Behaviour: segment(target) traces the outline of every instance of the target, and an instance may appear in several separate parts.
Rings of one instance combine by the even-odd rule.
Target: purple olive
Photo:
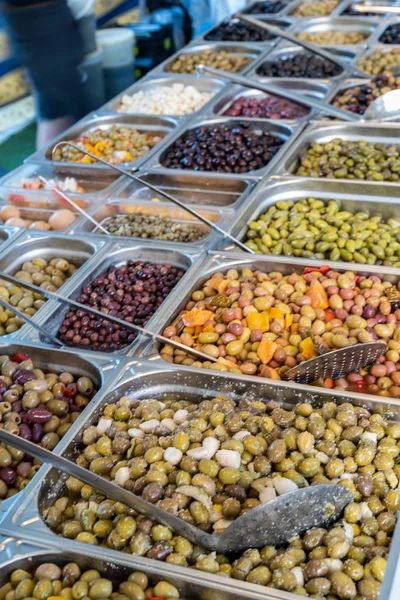
[[[32,436],[31,441],[35,443],[39,443],[42,438],[44,434],[44,430],[43,425],[42,425],[38,423],[34,423],[32,426]]]
[[[15,471],[10,467],[5,467],[0,470],[0,479],[1,479],[9,486],[11,486],[15,484],[17,477],[17,475]]]
[[[23,461],[16,468],[17,475],[24,478],[28,478],[29,472],[32,466],[31,462]]]
[[[32,432],[30,427],[26,423],[22,423],[20,426],[19,431],[19,436],[26,440],[30,441],[32,438]]]
[[[42,408],[37,407],[29,410],[26,415],[28,422],[39,424],[48,422],[52,416],[51,412],[47,410]]]
[[[375,308],[371,305],[369,305],[367,304],[364,308],[363,312],[363,316],[366,320],[367,319],[375,317],[376,313],[376,312]]]
[[[29,381],[32,381],[38,379],[37,377],[32,371],[24,369],[19,369],[14,373],[13,378],[14,383],[18,384],[23,385]]]
[[[20,400],[18,400],[12,403],[12,411],[20,413],[22,410],[22,401]]]

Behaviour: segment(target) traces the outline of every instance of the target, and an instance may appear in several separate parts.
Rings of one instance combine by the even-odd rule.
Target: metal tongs
[[[273,500],[259,505],[234,521],[220,534],[209,534],[123,488],[81,467],[64,457],[59,456],[42,447],[6,431],[0,428],[0,441],[51,465],[58,470],[78,479],[103,493],[107,496],[152,519],[156,520],[197,545],[211,551],[225,554],[236,553],[241,550],[267,545],[280,546],[286,543],[296,535],[300,535],[314,527],[326,526],[339,518],[346,505],[353,501],[353,495],[346,487],[335,484],[325,484],[306,487],[280,496]]]
[[[347,63],[328,51],[319,47],[319,46],[309,43],[283,30],[278,27],[241,13],[234,15],[242,21],[247,23],[257,28],[262,29],[302,47],[312,53],[318,55],[327,60],[341,67],[344,71],[352,74],[352,76],[366,78],[366,73],[354,65]]]

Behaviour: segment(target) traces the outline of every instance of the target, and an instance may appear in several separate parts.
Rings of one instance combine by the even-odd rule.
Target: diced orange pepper
[[[300,350],[306,360],[316,357],[318,354],[315,347],[314,343],[311,337],[306,337],[300,344]]]
[[[311,283],[309,288],[306,294],[311,300],[311,306],[314,308],[320,308],[325,309],[329,307],[329,303],[327,294],[321,283],[317,280],[313,280]]]
[[[272,359],[275,352],[278,348],[278,344],[267,339],[268,338],[263,337],[258,347],[257,351],[257,355],[260,359],[263,364],[266,364]]]
[[[268,330],[269,324],[269,316],[265,313],[251,312],[246,318],[247,326],[252,330],[258,329],[264,332]]]
[[[212,332],[214,331],[214,327],[212,325],[208,325],[201,330],[204,332]]]
[[[299,329],[299,324],[297,323],[293,323],[291,326],[291,334],[297,334]]]
[[[335,315],[333,311],[329,309],[325,311],[325,316],[324,318],[325,322],[329,322],[335,318]]]
[[[287,330],[292,326],[294,318],[294,315],[289,313],[285,315],[285,329],[287,329]]]
[[[96,143],[94,147],[95,150],[102,150],[107,148],[108,147],[108,143],[105,141],[100,141]]]
[[[202,310],[194,308],[192,310],[182,315],[182,320],[185,326],[203,326],[208,320],[213,318],[214,314],[213,312],[206,310]]]
[[[212,275],[211,279],[207,281],[208,286],[217,291],[219,291],[219,286],[224,279],[222,275],[218,274],[217,274],[213,276]]]
[[[218,293],[225,294],[226,290],[227,290],[229,285],[229,281],[225,279],[224,279],[220,281],[220,282],[217,289]]]
[[[271,319],[278,318],[284,318],[284,313],[279,309],[275,307],[272,307],[269,312],[269,315]]]
[[[281,378],[278,372],[273,368],[268,366],[264,366],[261,370],[261,376],[267,378],[276,380],[280,380]]]

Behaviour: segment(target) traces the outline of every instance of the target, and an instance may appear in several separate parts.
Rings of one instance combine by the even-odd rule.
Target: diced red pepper
[[[17,205],[24,205],[25,203],[25,197],[21,195],[15,194],[9,194],[8,198],[10,202],[11,202]]]
[[[29,359],[29,356],[21,352],[19,352],[12,358],[13,362],[21,363]]]
[[[165,600],[164,598],[158,597],[150,597],[146,600]]]
[[[73,393],[73,392],[66,387],[64,385],[63,390],[63,395],[69,398],[72,398],[74,394]]]
[[[308,274],[312,272],[319,272],[324,275],[325,275],[329,272],[330,268],[328,265],[324,265],[321,267],[306,267],[304,270],[304,274]]]

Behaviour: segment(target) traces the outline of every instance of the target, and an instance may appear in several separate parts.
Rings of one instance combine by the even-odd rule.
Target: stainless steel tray
[[[21,228],[4,226],[0,226],[0,252],[3,252],[7,246],[15,240],[19,236],[20,236],[23,230]],[[1,253],[0,256],[1,258]]]
[[[396,190],[397,186],[383,185],[373,182],[348,181],[326,180],[307,178],[283,178],[273,177],[260,184],[250,196],[247,202],[234,215],[228,226],[228,232],[240,240],[244,240],[248,227],[248,223],[256,219],[270,207],[281,201],[290,201],[294,202],[311,197],[327,201],[332,200],[337,201],[342,210],[353,212],[364,211],[371,215],[379,213],[385,220],[394,217],[400,218],[400,207]],[[224,244],[224,250],[235,250],[231,244]]]
[[[0,270],[6,273],[13,274],[21,268],[24,262],[30,261],[35,258],[41,258],[48,260],[59,257],[64,258],[79,267],[77,272],[68,279],[60,289],[60,292],[67,293],[68,289],[73,285],[75,281],[80,279],[82,273],[89,260],[95,256],[106,244],[107,239],[92,238],[88,238],[79,234],[69,238],[67,243],[65,236],[59,235],[55,233],[46,233],[30,231],[24,231],[17,240],[4,249],[0,256]]]
[[[393,45],[384,43],[385,42],[380,41],[380,38],[385,31],[389,26],[397,24],[400,29],[400,23],[399,18],[394,17],[387,19],[380,19],[379,25],[375,31],[373,36],[370,38],[369,43],[372,44],[381,44],[387,47],[393,47]],[[394,5],[398,5],[397,1]]]
[[[361,45],[365,43],[371,43],[372,36],[379,24],[378,20],[367,17],[363,18],[347,17],[321,17],[319,18],[301,18],[297,19],[290,29],[290,32],[296,35],[303,33],[317,33],[329,31],[336,31],[344,33],[348,33],[357,32],[366,36],[364,40],[360,42]],[[350,48],[354,45],[349,45]]]
[[[255,89],[250,89],[247,87],[236,85],[230,87],[219,95],[215,100],[206,107],[203,112],[207,114],[218,115],[224,116],[225,113],[239,97],[254,98],[264,98],[272,95]],[[266,78],[262,81],[266,83],[270,82],[286,91],[291,90],[317,99],[322,100],[326,97],[329,91],[329,86],[325,83],[316,80],[314,81],[308,80],[298,81],[281,79],[275,80],[275,78]],[[317,116],[318,112],[310,108],[310,112],[305,116],[296,120],[297,123],[304,123]]]
[[[79,279],[74,281],[74,285],[70,287],[64,296],[75,300],[80,296],[82,288],[86,286],[112,266],[120,266],[130,260],[142,260],[157,263],[170,263],[187,271],[173,291],[181,289],[186,277],[191,278],[197,265],[197,260],[200,256],[200,250],[189,244],[177,248],[175,244],[155,240],[147,241],[132,241],[124,239],[117,241],[113,238],[114,242],[109,242],[98,256],[96,260],[92,261],[82,273]],[[68,305],[52,301],[43,317],[41,324],[44,329],[56,335],[66,314],[69,310]],[[152,330],[157,326],[163,312],[168,310],[169,298],[172,294],[172,291],[161,306],[154,314],[145,327]],[[135,351],[141,336],[137,336],[133,343],[126,347],[113,353],[107,352],[106,355],[124,354]],[[33,342],[41,339],[40,335],[30,330],[24,335]],[[73,348],[68,346],[68,350],[75,350],[79,355],[82,350],[78,347]],[[92,351],[85,348],[88,352]]]
[[[177,174],[169,169],[161,168],[145,171],[140,171],[140,178],[145,182],[151,183],[157,187],[170,193],[181,202],[198,206],[222,208],[235,208],[246,200],[254,184],[254,180],[245,178],[215,177],[211,173],[207,174],[199,172],[195,173],[188,172]],[[125,185],[121,187],[118,198],[139,201],[152,199],[156,193],[136,182],[126,178]]]
[[[239,73],[244,74],[270,49],[256,44],[250,44],[229,42],[207,43],[202,42],[202,40],[197,40],[178,51],[173,56],[169,57],[154,69],[150,72],[154,75],[164,74],[175,75],[175,76],[180,74],[168,70],[177,57],[183,54],[192,54],[197,53],[202,54],[205,50],[220,51],[225,51],[240,56],[248,57],[252,61]]]
[[[191,245],[200,249],[208,249],[222,237],[217,231],[213,230],[186,211],[163,200],[161,196],[160,201],[149,201],[133,202],[128,200],[122,201],[111,199],[100,207],[93,209],[90,213],[96,221],[106,227],[111,217],[119,215],[138,213],[150,216],[161,215],[171,219],[175,222],[182,224],[189,225],[195,224],[205,234],[203,238],[196,242],[187,242]],[[232,211],[228,209],[211,209],[201,208],[198,213],[225,230],[228,222],[232,216]],[[79,234],[83,235],[86,232],[92,233],[98,239],[105,240],[106,236],[88,220],[83,219],[73,231],[72,235]],[[139,243],[144,239],[151,242],[152,238],[142,238],[138,236],[119,236],[113,235],[106,238],[112,237],[114,241],[130,239],[134,243]],[[176,241],[168,242],[174,244],[181,248],[185,247],[188,243]],[[164,242],[160,238],[155,241]]]
[[[7,204],[16,201],[19,196],[19,205],[23,202],[25,206],[32,208],[48,204],[52,208],[56,202],[57,198],[53,190],[36,190],[23,188],[18,182],[22,179],[36,178],[41,175],[47,179],[52,179],[57,178],[60,174],[57,168],[53,168],[50,164],[46,165],[31,163],[26,163],[4,176],[0,180],[0,202]],[[80,186],[87,190],[86,193],[71,193],[73,198],[77,198],[81,201],[91,205],[96,203],[116,192],[120,185],[123,178],[117,173],[110,171],[107,174],[107,178],[98,179],[96,172],[84,173],[80,170],[72,167],[67,171],[64,166],[64,177],[74,177]]]
[[[32,358],[36,366],[49,371],[62,372],[67,371],[75,375],[86,376],[90,377],[99,391],[82,413],[84,416],[91,403],[95,404],[99,398],[99,394],[102,389],[120,375],[121,370],[127,362],[121,357],[112,357],[105,355],[95,355],[82,351],[78,361],[76,355],[66,349],[58,349],[40,342],[32,344],[25,341],[6,341],[3,336],[0,340],[0,353],[12,356],[20,352],[25,352]],[[0,501],[0,514],[22,497],[22,491],[8,499]],[[71,431],[75,429],[82,416],[72,426],[66,435],[69,436]],[[59,443],[63,443],[63,437]],[[58,446],[54,451],[58,452]]]
[[[376,123],[372,122],[358,123],[345,123],[337,121],[317,121],[308,126],[289,148],[279,165],[274,174],[279,175],[293,174],[296,168],[299,157],[308,147],[311,142],[316,141],[319,143],[327,142],[335,138],[340,138],[353,141],[362,140],[373,143],[400,144],[400,125],[392,123]],[[398,184],[382,182],[385,185],[394,185],[398,188]],[[328,178],[320,178],[325,181]]]
[[[307,386],[300,387],[293,383],[271,382],[265,383],[246,376],[233,378],[223,374],[215,374],[186,367],[175,367],[165,364],[155,365],[147,361],[134,361],[119,382],[106,390],[95,406],[91,406],[85,422],[80,424],[79,432],[75,429],[73,435],[63,438],[57,451],[67,456],[76,456],[83,429],[98,418],[104,406],[113,402],[124,393],[140,400],[146,398],[174,394],[194,401],[224,395],[237,399],[248,398],[274,400],[286,408],[292,408],[299,402],[308,402],[318,405],[331,400],[331,391]],[[297,596],[275,589],[217,576],[140,557],[98,546],[87,545],[57,536],[42,521],[42,512],[62,493],[65,477],[50,467],[43,467],[27,487],[21,500],[10,507],[0,523],[0,531],[4,534],[13,535],[31,542],[38,538],[41,544],[67,552],[90,553],[92,557],[105,556],[109,562],[119,557],[137,570],[148,567],[161,575],[175,574],[191,578],[196,582],[206,581],[217,591],[217,595],[206,596],[207,600],[216,600],[224,589],[245,598],[257,598],[289,600]],[[372,399],[368,397],[338,393],[335,399],[338,403],[351,402],[379,413],[396,422],[400,421],[400,405],[383,398]],[[398,538],[400,526],[398,522],[395,532],[383,589],[386,589],[387,596],[380,595],[380,600],[387,600],[392,587],[397,558],[397,550],[395,542]]]
[[[286,43],[281,43],[272,51],[263,57],[248,73],[248,77],[252,79],[258,79],[262,81],[271,79],[274,83],[278,81],[293,81],[298,82],[301,87],[304,83],[312,80],[305,78],[298,78],[292,77],[284,78],[274,77],[270,78],[258,72],[259,67],[264,63],[274,62],[285,57],[291,57],[297,54],[303,54],[307,52],[300,47]],[[354,61],[360,48],[341,46],[332,47],[330,46],[321,46],[334,54],[340,59],[350,63]],[[324,79],[312,79],[313,82],[320,83],[331,84],[343,78],[345,72],[342,72],[328,80]]]
[[[394,50],[400,51],[400,45],[375,44],[374,45],[370,45],[357,57],[356,62],[357,66],[359,66],[360,61],[362,58],[366,58],[378,51],[385,53],[389,53]],[[373,77],[373,76],[366,73],[366,77]],[[400,66],[400,61],[399,64]]]
[[[210,119],[203,119],[201,116],[196,119],[191,120],[188,126],[177,131],[175,135],[169,139],[169,144],[163,147],[146,165],[147,168],[159,168],[163,166],[161,162],[165,153],[174,142],[182,135],[188,131],[200,126],[209,125],[229,124],[233,126],[239,122],[249,122],[255,132],[267,131],[279,138],[284,140],[284,142],[278,151],[265,167],[260,169],[241,174],[210,172],[210,175],[214,177],[224,177],[228,176],[233,179],[239,177],[260,178],[273,171],[281,160],[288,147],[302,130],[302,125],[297,125],[294,121],[288,122],[280,122],[264,119],[251,119],[222,117]],[[167,170],[178,174],[194,172],[193,170],[187,169],[167,169]]]
[[[154,153],[158,146],[162,146],[168,141],[169,135],[178,124],[178,120],[168,117],[163,117],[139,115],[134,115],[98,114],[92,113],[83,119],[56,138],[53,142],[39,150],[28,158],[26,162],[36,162],[40,164],[52,164],[60,173],[69,172],[72,167],[86,173],[96,170],[96,177],[109,176],[109,168],[99,163],[85,164],[60,161],[52,161],[52,151],[56,144],[61,141],[75,141],[77,137],[83,133],[99,128],[106,130],[110,129],[114,125],[124,126],[137,129],[138,131],[156,133],[160,134],[163,138],[161,142],[146,154],[137,160],[121,164],[122,167],[128,169],[138,168]]]
[[[2,566],[0,581],[0,585],[5,584],[14,569],[23,569],[31,572],[41,564],[51,562],[61,566],[73,561],[82,569],[96,569],[105,577],[110,579],[116,584],[127,579],[133,570],[139,569],[148,576],[149,584],[153,586],[160,580],[167,580],[180,591],[180,600],[239,600],[243,597],[241,590],[237,590],[235,586],[228,588],[223,578],[212,576],[210,579],[203,574],[199,576],[195,573],[181,568],[177,569],[163,563],[159,563],[147,565],[138,564],[136,559],[126,556],[119,555],[110,560],[105,549],[101,548],[95,550],[90,547],[80,549],[79,553],[75,551],[62,552],[42,550],[35,546],[9,538],[0,547],[0,559]],[[254,592],[247,597],[257,599],[267,599],[273,597],[262,593]],[[4,553],[1,552],[1,547],[4,547]]]
[[[219,93],[225,84],[220,80],[207,77],[198,77],[195,75],[166,74],[163,76],[150,76],[134,84],[118,95],[102,107],[99,111],[106,111],[121,114],[129,114],[119,110],[122,98],[127,95],[131,96],[141,91],[145,94],[154,87],[168,87],[178,83],[187,86],[192,86],[201,92],[207,92],[213,94],[213,97],[198,110],[201,110],[211,102],[214,96]],[[169,115],[173,118],[179,120],[186,119],[199,111],[187,115]],[[146,115],[151,113],[142,113]]]
[[[357,15],[349,15],[344,13],[351,5],[355,3],[355,0],[345,0],[340,3],[336,10],[335,8],[334,14],[338,16],[342,16],[348,18],[358,18],[364,16],[360,13]],[[385,0],[368,0],[363,2],[364,6],[372,5],[374,6],[378,6],[382,5],[398,6],[399,3],[395,1],[390,2],[386,2]],[[390,14],[383,15],[385,14],[376,15],[376,14],[372,17],[381,19],[390,18]]]
[[[261,21],[271,24],[283,29],[289,29],[293,23],[293,19],[285,17],[279,18],[272,15],[259,15],[257,18]],[[234,15],[230,18],[225,19],[216,25],[214,25],[207,31],[203,35],[199,36],[199,40],[210,42],[219,43],[219,41],[210,38],[219,27],[220,25],[237,20]],[[265,32],[268,37],[262,42],[259,41],[255,42],[250,40],[246,42],[233,41],[234,44],[251,43],[255,43],[261,46],[272,45],[276,43],[277,39],[275,35]],[[229,40],[224,40],[229,42]]]

